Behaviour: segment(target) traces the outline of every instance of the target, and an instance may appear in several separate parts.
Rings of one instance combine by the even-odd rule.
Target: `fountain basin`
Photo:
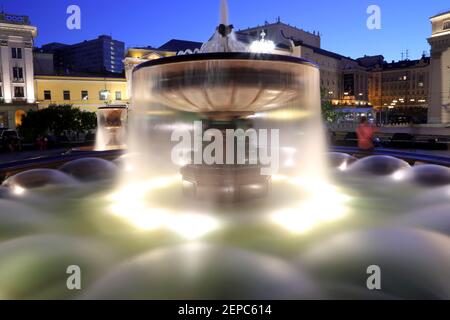
[[[145,62],[137,67],[134,71],[134,78],[139,74],[157,74],[149,84],[148,92],[152,92],[150,101],[179,111],[199,113],[205,117],[220,120],[244,117],[259,112],[275,109],[286,105],[293,101],[297,100],[304,91],[302,89],[305,85],[303,81],[305,69],[316,68],[314,64],[303,59],[287,56],[267,54],[236,53],[226,52],[177,56]]]
[[[186,195],[195,197],[195,199],[218,202],[236,202],[265,197],[269,192],[270,177],[260,175],[260,166],[228,166],[224,165],[214,166],[189,165],[181,169],[183,177],[183,191]]]

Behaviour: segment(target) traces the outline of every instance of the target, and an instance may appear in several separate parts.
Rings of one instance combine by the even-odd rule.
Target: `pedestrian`
[[[377,131],[377,130],[373,125],[369,124],[366,117],[361,117],[360,122],[356,130],[357,135],[358,139],[358,146],[360,150],[361,151],[365,154],[370,154],[374,151],[374,146],[373,141],[374,135]]]

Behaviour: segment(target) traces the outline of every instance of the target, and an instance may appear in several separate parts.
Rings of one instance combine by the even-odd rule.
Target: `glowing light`
[[[266,37],[265,31],[261,32],[261,39],[256,41],[253,41],[250,47],[250,51],[256,53],[271,53],[275,50],[275,46],[274,42],[269,40],[265,40],[265,35]]]
[[[348,167],[348,163],[346,161],[344,162],[339,166],[339,170],[342,171],[346,171]]]
[[[14,192],[12,193],[18,196],[24,195],[26,191],[27,190],[22,187],[17,185],[15,186],[14,186],[12,191]]]
[[[113,201],[109,208],[112,214],[123,219],[139,230],[150,231],[165,228],[172,231],[189,240],[197,239],[217,229],[220,225],[218,220],[210,216],[203,214],[192,214],[194,213],[183,214],[177,213],[164,208],[158,208],[153,206],[145,201],[147,196],[153,191],[168,187],[174,183],[182,181],[181,177],[178,175],[171,177],[160,177],[141,183],[131,183],[112,194],[107,197],[107,199]]]
[[[337,221],[344,218],[349,212],[347,204],[352,198],[341,193],[335,187],[322,182],[298,178],[294,178],[289,181],[295,185],[301,186],[310,192],[310,196],[305,199],[297,205],[293,207],[284,209],[275,213],[270,216],[272,222],[293,233],[299,234],[303,234],[309,231],[323,223],[329,223]]]
[[[273,175],[271,178],[272,181],[275,182],[280,182],[288,180],[288,177],[287,176],[279,175]]]
[[[219,228],[219,224],[218,220],[210,216],[199,214],[173,214],[167,222],[167,228],[175,232],[181,236],[189,240],[198,239],[211,232]]]
[[[404,179],[406,175],[404,171],[402,170],[395,172],[392,176],[393,179],[397,181],[400,181]]]

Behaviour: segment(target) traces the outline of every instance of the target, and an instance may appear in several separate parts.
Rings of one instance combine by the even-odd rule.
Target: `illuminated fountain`
[[[126,132],[127,110],[127,106],[106,106],[98,109],[97,114],[97,121],[98,125],[97,129],[95,151],[101,151],[117,149],[121,149],[126,147]]]
[[[222,14],[222,21],[211,40],[204,44],[200,54],[179,56],[145,62],[136,68],[133,75],[133,100],[129,146],[130,153],[140,154],[129,161],[136,172],[127,173],[126,182],[153,178],[163,173],[170,175],[182,174],[185,194],[203,200],[234,202],[267,196],[272,175],[285,175],[325,183],[325,144],[321,127],[319,81],[319,70],[314,64],[298,58],[262,53],[247,53],[248,49],[233,37],[232,26],[227,24],[227,14]],[[213,163],[205,159],[207,154],[212,155]]]
[[[237,42],[228,21],[227,6],[223,0],[220,25],[200,54],[171,57],[147,62],[137,67],[133,76],[133,100],[129,116],[127,153],[119,157],[117,151],[93,152],[95,158],[57,159],[40,166],[47,169],[20,170],[15,166],[7,167],[8,177],[0,188],[0,299],[267,299],[450,298],[450,169],[435,165],[415,166],[394,157],[372,156],[361,160],[347,154],[327,153],[320,114],[319,71],[316,65],[298,58],[270,54],[272,44],[263,36],[249,47]],[[123,126],[125,109],[100,109],[98,126],[104,129],[103,150],[123,145],[116,133]],[[367,267],[378,263],[382,268],[382,291],[367,291]],[[67,290],[67,267],[74,264],[82,266],[83,290]]]

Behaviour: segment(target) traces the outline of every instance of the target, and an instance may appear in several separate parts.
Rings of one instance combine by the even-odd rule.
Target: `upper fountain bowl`
[[[179,111],[199,113],[207,117],[215,119],[224,119],[245,117],[255,113],[274,109],[284,106],[297,99],[305,92],[306,83],[305,79],[307,70],[318,68],[313,64],[305,60],[289,56],[266,54],[242,53],[209,53],[203,54],[184,55],[149,61],[140,65],[135,69],[133,82],[137,84],[147,82],[147,87],[139,89],[152,93],[146,96],[153,103],[160,104]]]

